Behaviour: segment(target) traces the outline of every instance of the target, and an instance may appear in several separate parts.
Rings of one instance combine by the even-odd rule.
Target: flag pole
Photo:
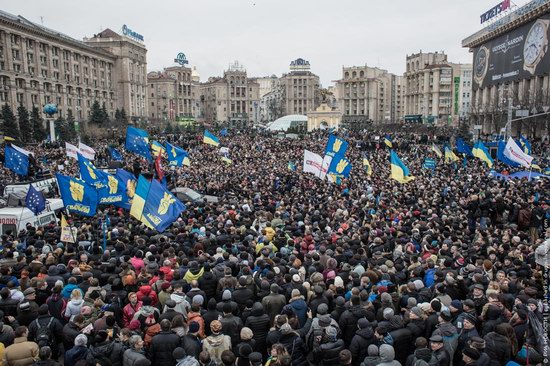
[[[529,174],[528,179],[529,183],[531,180],[532,166],[532,164],[530,164]]]

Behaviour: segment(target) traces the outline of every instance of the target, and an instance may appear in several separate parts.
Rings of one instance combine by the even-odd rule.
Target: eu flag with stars
[[[152,161],[152,157],[151,152],[149,146],[149,138],[147,132],[143,130],[130,126],[127,129],[125,145],[126,150],[133,152],[146,158],[150,161]]]
[[[112,160],[117,161],[121,161],[123,160],[123,156],[122,155],[116,148],[112,147],[109,146],[108,149]]]
[[[34,215],[37,215],[45,209],[46,205],[46,201],[43,194],[37,190],[30,184],[27,194],[25,202],[26,207],[34,213]]]
[[[148,192],[142,214],[152,225],[157,231],[161,233],[169,227],[187,207],[181,202],[160,183],[157,180],[153,179],[150,184],[149,192]]]
[[[5,150],[5,167],[11,170],[17,174],[23,176],[28,176],[29,160],[28,156],[10,146],[6,145]]]

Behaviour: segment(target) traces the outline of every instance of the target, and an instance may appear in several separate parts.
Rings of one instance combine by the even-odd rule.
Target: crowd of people
[[[350,178],[334,185],[301,171],[303,149],[323,154],[328,134],[320,131],[298,139],[282,139],[269,135],[241,131],[219,139],[229,149],[232,165],[220,160],[219,149],[202,143],[202,135],[156,136],[189,151],[191,167],[170,168],[165,164],[169,187],[189,187],[201,193],[218,197],[218,201],[185,202],[187,208],[165,233],[155,232],[129,216],[127,210],[102,205],[94,217],[70,216],[70,224],[78,230],[75,243],[60,242],[60,224],[55,222],[2,234],[0,253],[0,358],[6,366],[49,365],[83,366],[254,365],[270,366],[343,365],[385,366],[540,365],[548,363],[548,275],[550,264],[550,181],[546,179],[503,180],[492,177],[482,161],[468,158],[467,164],[447,164],[416,136],[395,133],[393,145],[415,179],[405,185],[390,179],[389,149],[371,134],[349,132],[342,136],[349,142],[347,157],[353,166]],[[78,162],[67,157],[61,144],[24,147],[34,153],[31,174],[57,171],[63,165],[63,174],[78,176]],[[94,162],[99,168],[109,166],[108,143],[123,151],[123,167],[132,173],[153,176],[153,165],[138,156],[124,151],[121,140],[91,142],[97,153]],[[548,164],[550,145],[546,142],[531,142],[541,165]],[[437,159],[436,170],[421,168],[425,156]],[[102,224],[108,215],[105,250],[102,245]],[[12,173],[1,166],[5,183],[14,180]],[[372,174],[361,164],[364,156],[369,158]],[[514,171],[498,162],[493,169]],[[291,161],[298,169],[288,169]]]

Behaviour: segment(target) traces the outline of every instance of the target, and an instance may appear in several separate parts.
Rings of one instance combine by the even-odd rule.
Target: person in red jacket
[[[151,286],[147,285],[144,285],[139,288],[139,290],[136,294],[137,298],[139,302],[142,302],[144,297],[148,297],[151,298],[151,305],[155,307],[158,302],[158,298],[157,293],[153,290]]]
[[[138,300],[136,293],[132,292],[128,294],[128,298],[129,302],[123,309],[123,317],[124,327],[129,327],[130,323],[132,320],[136,312],[140,310],[142,306],[142,302]]]

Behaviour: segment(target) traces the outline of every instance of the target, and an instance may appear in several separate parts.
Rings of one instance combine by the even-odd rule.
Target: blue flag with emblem
[[[137,182],[135,175],[123,169],[117,169],[115,176],[118,180],[121,186],[124,193],[122,199],[122,201],[113,203],[115,206],[120,207],[127,210],[131,210],[132,201],[135,194]]]
[[[334,156],[327,171],[327,175],[332,175],[340,177],[348,178],[352,167],[351,163],[347,159],[342,156]]]
[[[228,130],[225,128],[220,131],[220,135],[224,137],[228,136]]]
[[[528,154],[526,155],[531,155],[531,145],[530,143],[524,135],[520,135],[520,145],[524,153]]]
[[[11,170],[17,174],[23,176],[28,176],[29,160],[28,155],[25,154],[6,144],[5,151],[5,164],[4,162],[5,167]]]
[[[98,202],[98,193],[94,187],[79,179],[59,174],[56,174],[57,181],[62,200],[66,209],[70,210],[71,213],[77,213],[86,216],[93,216],[95,215]]]
[[[127,129],[125,145],[125,149],[129,151],[133,152],[146,158],[150,161],[152,161],[152,157],[149,145],[149,138],[147,132],[143,130],[130,126]]]
[[[124,200],[126,193],[126,188],[123,182],[116,177],[108,173],[100,171],[101,174],[105,180],[106,184],[102,187],[98,189],[99,200],[99,204],[113,204],[122,202]]]
[[[34,213],[34,215],[37,215],[45,209],[46,205],[46,201],[43,194],[34,188],[31,184],[27,193],[25,203],[26,207]]]
[[[465,142],[462,138],[457,138],[456,141],[456,148],[458,153],[460,153],[473,157],[472,148],[467,144]]]
[[[109,146],[108,148],[111,158],[111,160],[118,161],[122,161],[123,159],[121,152],[119,152],[116,148]]]
[[[147,195],[142,214],[155,229],[159,232],[164,232],[180,215],[187,207],[181,202],[158,181],[153,179],[150,184],[149,191]]]
[[[343,139],[331,134],[329,137],[325,150],[325,156],[336,157],[334,156],[343,157],[347,149],[349,144]]]
[[[81,179],[88,184],[93,186],[97,189],[101,189],[107,185],[107,178],[106,174],[102,171],[97,169],[91,162],[79,153],[77,153],[78,160]]]
[[[435,159],[429,158],[425,158],[422,167],[425,169],[429,169],[434,170],[436,167],[436,163]]]
[[[166,151],[170,167],[171,166],[190,166],[190,161],[188,153],[184,150],[167,142],[165,143]]]

